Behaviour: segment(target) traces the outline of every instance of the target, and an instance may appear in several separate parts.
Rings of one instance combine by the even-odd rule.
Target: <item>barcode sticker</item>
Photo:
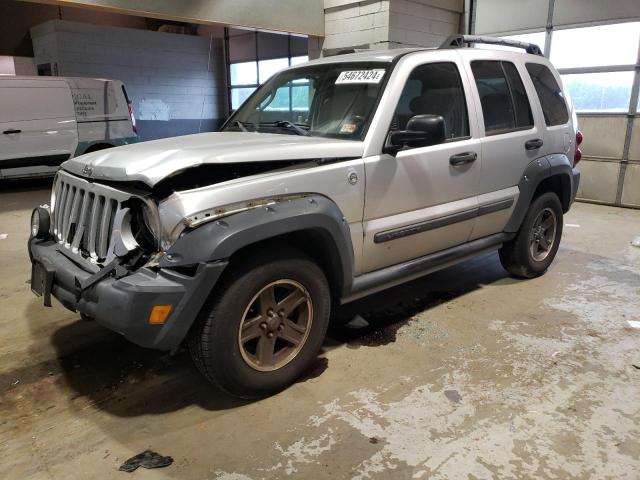
[[[365,70],[345,71],[341,72],[334,84],[360,83],[375,84],[379,83],[385,75],[385,69],[375,69],[373,70]]]

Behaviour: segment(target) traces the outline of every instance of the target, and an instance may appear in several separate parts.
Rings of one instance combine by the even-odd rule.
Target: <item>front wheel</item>
[[[555,257],[557,252],[562,234],[563,222],[563,213],[561,204],[557,195],[552,192],[546,192],[538,197],[533,201],[515,238],[503,245],[499,252],[500,259],[503,266],[512,275],[523,278],[533,278],[544,274]]]
[[[325,274],[312,260],[301,254],[291,255],[269,254],[255,257],[235,267],[223,283],[219,294],[214,294],[203,311],[189,338],[189,349],[196,365],[206,378],[230,394],[244,398],[260,397],[274,393],[285,388],[296,380],[312,362],[321,348],[329,320],[330,308],[330,294]]]

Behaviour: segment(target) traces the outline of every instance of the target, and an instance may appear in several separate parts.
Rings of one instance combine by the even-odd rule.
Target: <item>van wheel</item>
[[[308,368],[319,352],[328,326],[330,311],[330,293],[324,273],[312,260],[302,254],[290,255],[271,254],[253,258],[235,267],[218,290],[217,286],[189,336],[189,349],[195,364],[204,376],[229,394],[244,398],[263,397],[284,389],[292,383]]]
[[[539,196],[533,201],[525,218],[515,238],[503,245],[499,252],[500,261],[505,269],[512,275],[523,278],[532,278],[543,275],[554,259],[558,249],[563,229],[563,213],[561,204],[557,195],[551,191]]]

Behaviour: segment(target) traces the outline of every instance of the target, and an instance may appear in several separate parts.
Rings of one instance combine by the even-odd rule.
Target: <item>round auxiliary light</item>
[[[50,226],[50,215],[46,208],[38,207],[33,210],[31,218],[31,236],[35,238],[44,238],[49,234]]]

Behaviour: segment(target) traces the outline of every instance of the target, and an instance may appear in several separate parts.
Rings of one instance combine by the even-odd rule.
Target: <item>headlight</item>
[[[50,225],[50,216],[49,212],[46,208],[42,207],[38,207],[33,210],[31,218],[31,237],[40,239],[45,238],[49,235]]]
[[[116,216],[116,223],[120,226],[117,230],[119,234],[116,240],[115,250],[116,256],[122,256],[139,248],[144,252],[151,253],[159,251],[159,247],[160,243],[158,234],[156,233],[159,229],[159,221],[155,220],[157,217],[153,209],[153,205],[149,205],[147,202],[136,199],[128,204],[126,209],[123,209],[119,220]]]

